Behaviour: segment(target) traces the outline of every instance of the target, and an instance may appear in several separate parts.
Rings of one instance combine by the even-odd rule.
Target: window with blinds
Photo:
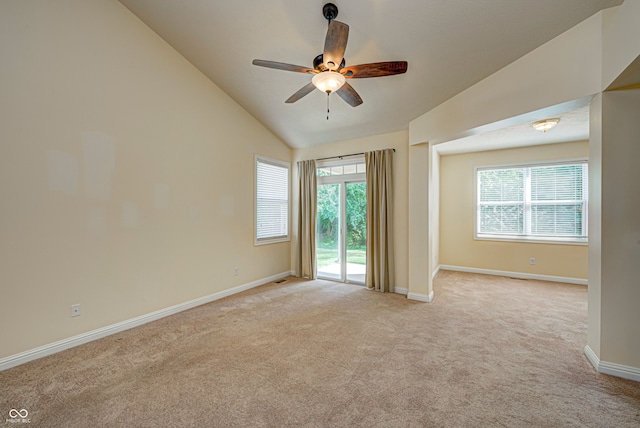
[[[256,205],[255,219],[256,223],[255,232],[255,244],[258,245],[285,241],[289,241],[289,163],[255,155],[255,183]]]
[[[568,163],[505,167],[477,168],[476,173],[477,194],[476,213],[476,239],[534,240],[556,242],[587,242],[588,171],[586,161]]]

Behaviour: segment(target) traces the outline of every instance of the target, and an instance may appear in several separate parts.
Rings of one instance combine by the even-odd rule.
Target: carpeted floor
[[[640,427],[640,383],[597,374],[582,354],[586,339],[586,287],[441,271],[435,283],[436,300],[430,304],[409,301],[401,295],[372,292],[358,286],[321,281],[300,281],[292,278],[284,284],[270,284],[2,372],[0,372],[0,424],[10,409],[27,409],[33,427],[252,427],[256,426],[365,427]]]

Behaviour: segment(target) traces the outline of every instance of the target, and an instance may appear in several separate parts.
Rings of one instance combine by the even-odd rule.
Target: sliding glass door
[[[364,163],[355,164],[319,168],[317,194],[317,223],[316,250],[318,277],[346,282],[365,283],[366,265],[366,184],[364,180]]]
[[[342,220],[341,215],[342,211],[341,184],[319,184],[317,188],[317,224],[316,247],[317,271],[319,277],[343,281],[342,266],[342,255],[341,228]]]
[[[366,182],[349,182],[344,184],[345,196],[345,208],[344,212],[345,224],[345,235],[344,239],[345,251],[346,282],[364,283],[366,271]]]

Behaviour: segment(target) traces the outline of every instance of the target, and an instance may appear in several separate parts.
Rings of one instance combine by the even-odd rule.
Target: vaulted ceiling
[[[350,79],[351,84],[365,102],[354,109],[333,93],[329,98],[331,114],[326,120],[327,95],[316,90],[292,105],[283,103],[287,98],[310,81],[310,75],[252,66],[252,59],[270,60],[311,67],[314,58],[322,52],[328,25],[321,12],[325,1],[275,0],[181,0],[119,0],[129,9],[243,107],[291,147],[296,148],[407,129],[410,121],[560,34],[604,8],[621,4],[622,0],[440,0],[363,0],[333,1],[340,8],[337,20],[348,24],[350,29],[345,58],[347,66],[373,62],[406,60],[409,64],[407,74],[367,79]],[[574,122],[585,116],[583,112],[571,117]],[[584,121],[578,128],[584,133]]]

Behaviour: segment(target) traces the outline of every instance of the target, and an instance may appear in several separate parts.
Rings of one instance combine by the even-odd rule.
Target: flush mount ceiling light
[[[531,124],[532,127],[537,130],[543,132],[545,132],[552,128],[556,126],[560,120],[559,118],[549,118],[551,119],[546,119],[538,121],[535,122]]]
[[[336,91],[342,87],[345,83],[346,79],[343,75],[337,72],[331,71],[326,71],[317,74],[313,76],[312,81],[313,85],[318,89],[323,92],[328,93]]]

